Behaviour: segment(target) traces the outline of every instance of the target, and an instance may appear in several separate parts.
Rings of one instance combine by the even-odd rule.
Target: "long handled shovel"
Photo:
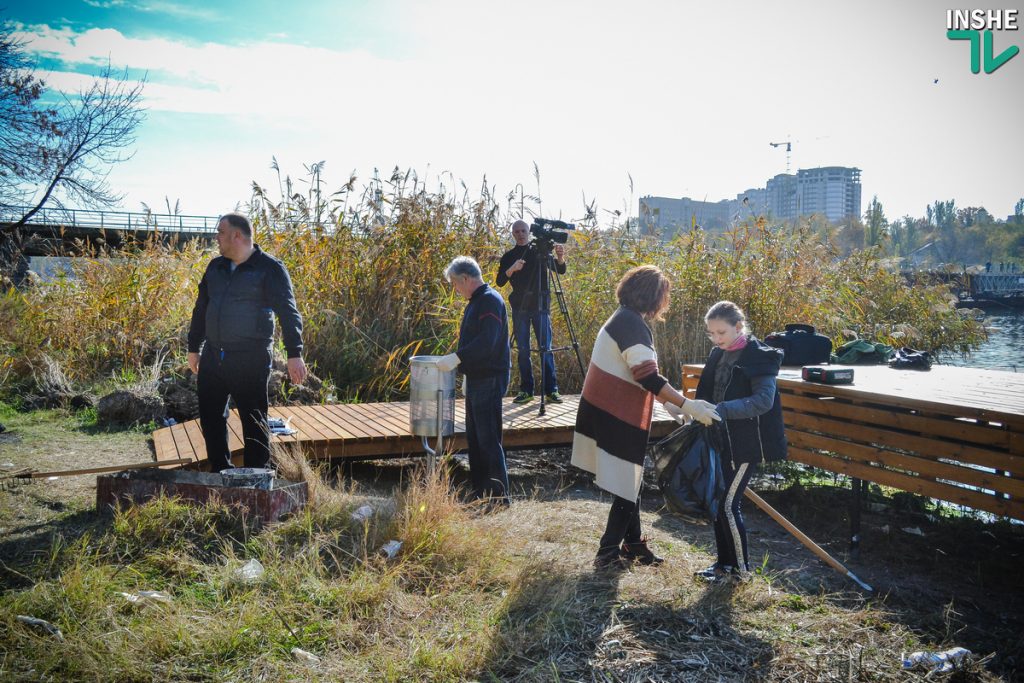
[[[834,558],[790,522],[758,495],[747,487],[744,494],[761,509],[794,536],[817,556],[836,570],[851,579],[867,592],[874,593],[872,587],[862,581],[842,564]]]

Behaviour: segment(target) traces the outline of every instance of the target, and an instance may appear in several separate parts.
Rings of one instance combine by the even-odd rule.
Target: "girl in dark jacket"
[[[787,448],[779,396],[776,383],[783,352],[765,345],[749,333],[744,312],[731,301],[720,301],[712,306],[705,315],[708,336],[714,346],[703,369],[696,392],[696,398],[713,403],[722,419],[720,458],[726,485],[715,526],[717,561],[710,567],[696,574],[699,578],[714,581],[723,577],[743,578],[749,570],[746,533],[740,507],[746,487],[759,462],[785,459]]]

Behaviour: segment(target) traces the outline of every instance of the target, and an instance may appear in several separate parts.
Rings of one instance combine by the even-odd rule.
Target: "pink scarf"
[[[726,352],[737,351],[745,348],[748,342],[748,335],[742,333],[730,346],[725,349]]]

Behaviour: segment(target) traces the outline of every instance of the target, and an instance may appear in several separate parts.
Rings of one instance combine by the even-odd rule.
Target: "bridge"
[[[144,241],[153,237],[169,242],[180,242],[195,239],[210,241],[215,237],[219,216],[211,216],[55,208],[43,208],[34,214],[22,228],[25,256],[67,255],[73,253],[76,240],[98,242],[117,248],[127,243]],[[0,211],[0,229],[14,224],[30,211],[32,207],[16,206],[1,206]]]

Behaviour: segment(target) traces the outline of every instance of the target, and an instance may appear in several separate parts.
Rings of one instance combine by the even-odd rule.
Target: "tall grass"
[[[250,210],[261,246],[288,265],[304,320],[307,355],[320,375],[333,379],[342,399],[389,399],[402,398],[408,389],[406,358],[415,353],[446,353],[455,343],[462,304],[441,277],[444,266],[457,254],[475,255],[492,283],[500,254],[510,246],[508,227],[513,215],[486,184],[473,197],[466,186],[440,179],[432,191],[412,173],[395,173],[387,180],[374,179],[359,193],[353,180],[326,201],[289,192],[275,202],[263,188],[256,187]],[[665,372],[678,381],[680,363],[703,360],[708,350],[701,316],[711,303],[727,297],[747,309],[755,333],[763,335],[791,322],[813,323],[840,344],[853,336],[940,351],[965,353],[982,341],[985,332],[974,318],[957,310],[944,287],[909,286],[900,275],[884,269],[876,251],[861,251],[842,258],[830,245],[830,233],[809,225],[792,229],[771,228],[761,219],[752,219],[731,232],[712,235],[696,229],[663,244],[656,236],[640,236],[629,223],[600,227],[591,219],[572,235],[568,245],[569,271],[561,279],[586,364],[598,328],[615,308],[614,287],[621,274],[634,264],[657,263],[674,281],[672,306],[665,322],[656,326],[656,342]],[[0,301],[0,375],[8,386],[28,382],[44,354],[57,361],[72,382],[90,383],[126,370],[137,374],[166,350],[170,362],[180,362],[197,281],[213,253],[196,245],[173,251],[152,242],[122,257],[77,259],[72,277],[5,294]],[[559,358],[561,387],[571,393],[581,386],[580,372],[566,355]],[[554,311],[555,344],[569,341],[565,321]]]
[[[365,522],[355,521],[350,514],[363,500],[336,489],[308,470],[320,495],[304,510],[268,529],[255,529],[237,510],[216,502],[194,507],[166,497],[116,512],[109,531],[59,542],[34,568],[22,568],[33,577],[33,584],[0,596],[0,650],[18,655],[0,658],[0,678],[7,680],[274,680],[314,678],[320,680],[463,680],[484,664],[488,616],[502,600],[498,586],[505,584],[499,553],[508,545],[481,528],[470,528],[468,514],[439,468],[437,476],[422,473],[389,505],[376,500],[377,512]],[[61,642],[44,636],[16,622],[16,614],[30,614],[59,626],[65,636]],[[120,594],[157,589],[171,596],[170,604],[132,605]],[[255,558],[265,567],[265,575],[257,581],[240,580],[236,571],[246,560]],[[324,661],[317,666],[295,661],[289,652],[295,647],[317,654]],[[402,541],[402,551],[389,560],[379,550],[386,538]]]

